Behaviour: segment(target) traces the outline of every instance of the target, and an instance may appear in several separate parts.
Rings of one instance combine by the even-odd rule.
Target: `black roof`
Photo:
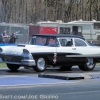
[[[53,37],[69,37],[80,38],[85,40],[86,39],[82,36],[69,34],[35,34],[31,36],[40,36]]]

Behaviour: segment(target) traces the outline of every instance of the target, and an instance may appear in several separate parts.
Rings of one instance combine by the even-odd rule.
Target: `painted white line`
[[[8,75],[3,75],[1,76],[0,77],[0,78],[4,78],[11,77],[21,77],[19,78],[24,77],[30,77],[28,76],[24,76],[16,75],[12,75],[6,76]]]
[[[40,86],[45,85],[49,85],[62,84],[66,84],[64,83],[68,84],[73,83],[78,83],[82,81],[73,82],[69,82],[65,81],[67,82],[61,82],[49,83],[44,83],[32,84],[21,84],[9,85],[0,85],[0,87],[4,86],[5,87],[9,87],[9,86],[13,87],[22,86],[37,86],[42,85]]]

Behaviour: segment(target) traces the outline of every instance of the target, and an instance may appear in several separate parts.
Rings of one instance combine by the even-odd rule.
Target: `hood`
[[[39,48],[43,48],[47,46],[43,46],[33,45],[24,44],[20,44],[16,46],[10,46],[0,47],[4,50],[3,51],[2,53],[9,54],[14,54],[21,55],[23,53],[23,49],[26,49],[30,52],[35,51],[39,49],[40,50]]]

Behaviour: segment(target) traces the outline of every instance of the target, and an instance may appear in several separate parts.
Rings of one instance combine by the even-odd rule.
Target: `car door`
[[[74,61],[73,56],[74,55],[76,54],[76,49],[74,49],[73,42],[73,38],[69,38],[71,37],[67,38],[59,38],[59,42],[60,44],[59,45],[61,46],[57,47],[57,62],[60,63],[69,63]]]
[[[56,50],[57,46],[58,48],[58,43],[57,45],[58,42],[56,38],[54,37],[49,37],[46,44],[45,52],[47,52],[47,54],[46,55],[49,60],[49,61],[54,63],[55,62],[54,60],[56,57],[56,53],[57,55]]]

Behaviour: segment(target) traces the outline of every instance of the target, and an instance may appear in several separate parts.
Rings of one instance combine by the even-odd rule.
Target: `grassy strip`
[[[3,67],[7,67],[8,66],[4,63],[0,63],[0,67],[3,68]]]
[[[97,63],[95,64],[99,66],[100,64],[100,63]]]

